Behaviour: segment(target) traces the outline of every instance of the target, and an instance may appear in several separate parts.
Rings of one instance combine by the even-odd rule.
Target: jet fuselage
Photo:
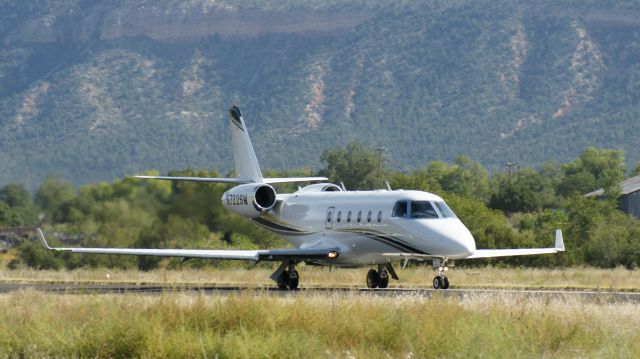
[[[383,253],[409,253],[438,256],[453,259],[464,258],[476,251],[475,242],[470,232],[446,205],[442,198],[428,192],[399,190],[307,192],[303,189],[292,194],[279,194],[276,207],[252,221],[278,235],[299,248],[314,247],[340,247],[340,257],[325,264],[349,266],[386,263],[391,260]],[[397,209],[405,203],[406,211]],[[427,213],[417,212],[426,208],[431,212]]]

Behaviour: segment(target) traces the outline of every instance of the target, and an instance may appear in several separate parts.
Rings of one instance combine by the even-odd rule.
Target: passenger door
[[[333,220],[335,209],[335,207],[329,207],[326,213],[325,224],[325,228],[328,229],[332,229],[333,225]]]

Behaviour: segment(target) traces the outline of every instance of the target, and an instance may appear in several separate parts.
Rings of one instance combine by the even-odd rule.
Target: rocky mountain
[[[106,180],[149,169],[209,168],[225,173],[232,169],[226,113],[232,102],[240,104],[263,168],[283,169],[307,166],[318,168],[321,151],[356,140],[372,147],[386,146],[389,167],[411,170],[435,159],[449,161],[463,153],[495,170],[514,160],[528,167],[548,161],[574,159],[587,145],[623,149],[630,164],[640,159],[640,4],[630,1],[469,1],[307,1],[165,0],[153,1],[37,0],[26,2],[0,0],[0,183],[19,182],[34,188],[48,174],[59,174],[77,184]]]

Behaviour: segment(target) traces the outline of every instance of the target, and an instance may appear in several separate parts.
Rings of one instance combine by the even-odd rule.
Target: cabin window
[[[397,202],[394,208],[392,215],[392,217],[406,217],[407,213],[407,202],[405,201],[400,201],[398,202]]]
[[[427,201],[411,201],[411,218],[438,218],[437,213],[431,203]]]
[[[327,216],[327,223],[331,223],[332,219],[333,212],[332,211],[328,211]]]
[[[377,217],[377,221],[379,224],[382,220],[382,211],[379,211]]]
[[[347,222],[350,223],[351,219],[351,211],[349,211],[347,215]]]
[[[453,211],[449,208],[445,202],[434,202],[443,217],[446,218],[454,217],[455,218],[456,216]]]
[[[337,214],[337,218],[336,219],[338,223],[341,221],[341,212],[340,210]]]
[[[369,222],[370,224],[372,217],[372,211],[369,211],[367,217],[367,222]]]
[[[362,213],[363,212],[359,211],[357,217],[357,222],[360,223],[361,221]]]

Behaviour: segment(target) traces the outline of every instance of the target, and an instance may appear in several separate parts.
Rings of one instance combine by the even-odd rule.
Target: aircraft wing
[[[141,179],[152,179],[161,180],[182,181],[204,182],[217,183],[229,183],[240,184],[253,183],[253,181],[249,179],[237,178],[220,178],[198,177],[184,177],[162,176],[154,176],[138,175],[133,177]],[[263,182],[268,184],[275,183],[288,183],[297,182],[320,181],[325,181],[329,179],[325,177],[291,177],[289,178],[264,178]]]
[[[560,229],[556,230],[555,246],[552,248],[538,248],[516,249],[484,249],[476,250],[473,254],[463,259],[484,258],[488,258],[510,256],[535,255],[538,254],[550,254],[565,251],[562,233]]]
[[[498,257],[530,255],[545,254],[550,254],[565,251],[562,233],[560,229],[556,230],[555,246],[551,248],[536,248],[504,249],[481,249],[477,250],[469,256],[461,259],[488,258]],[[445,258],[442,256],[425,254],[409,253],[383,253],[380,255],[392,259],[412,259],[419,260],[440,259]]]
[[[50,247],[46,240],[44,235],[39,227],[37,231],[44,246],[48,249],[56,251],[65,251],[75,253],[106,254],[132,255],[141,256],[183,257],[188,258],[222,259],[239,260],[266,261],[298,260],[321,259],[334,259],[338,257],[340,252],[339,248],[291,248],[267,250],[217,250],[195,249],[151,249],[117,248],[74,248]]]

